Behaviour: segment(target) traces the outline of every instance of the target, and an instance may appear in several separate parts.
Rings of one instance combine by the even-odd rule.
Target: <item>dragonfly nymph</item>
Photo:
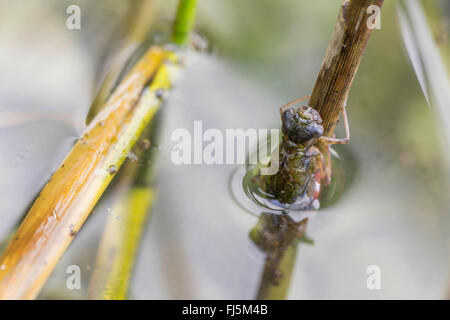
[[[314,210],[319,208],[318,198],[322,182],[326,185],[331,182],[331,161],[329,148],[331,144],[343,144],[349,141],[349,130],[345,107],[342,108],[344,122],[346,133],[346,138],[341,139],[323,136],[324,130],[321,117],[317,111],[310,106],[304,105],[294,108],[289,108],[307,98],[301,98],[283,105],[280,109],[282,124],[282,136],[279,148],[279,170],[275,175],[260,176],[259,183],[260,187],[269,198],[271,202],[288,210]]]

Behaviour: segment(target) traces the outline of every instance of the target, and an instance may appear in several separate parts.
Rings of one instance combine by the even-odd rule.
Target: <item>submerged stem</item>
[[[257,299],[265,300],[274,299],[285,299],[288,291],[295,259],[297,254],[298,242],[303,237],[306,230],[307,218],[299,222],[295,222],[287,215],[283,215],[263,213],[260,217],[258,223],[250,233],[250,238],[266,255],[263,273],[257,295]]]

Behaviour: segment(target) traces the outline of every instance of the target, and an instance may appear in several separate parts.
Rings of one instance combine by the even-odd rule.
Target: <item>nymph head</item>
[[[319,138],[323,135],[323,131],[322,120],[318,112],[314,109],[308,106],[302,106],[297,109],[288,109],[283,112],[281,116],[282,122],[282,133],[288,136],[289,140],[297,144],[311,145]]]

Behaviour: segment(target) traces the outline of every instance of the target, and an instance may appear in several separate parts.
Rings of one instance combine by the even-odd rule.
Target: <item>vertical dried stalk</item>
[[[372,5],[376,5],[381,9],[384,0],[347,0],[343,4],[327,50],[310,99],[309,105],[319,111],[323,121],[325,136],[331,136],[338,121],[342,108],[345,103],[351,86],[363,56],[367,43],[372,31],[368,26],[368,21],[372,18],[374,13],[367,9]]]
[[[343,4],[327,50],[309,102],[310,106],[318,110],[323,120],[324,135],[332,136],[360,63],[372,30],[369,26],[371,22],[369,18],[373,17],[374,12],[368,10],[371,5],[376,5],[380,10],[384,0],[347,0]],[[278,247],[269,246],[264,249],[267,255],[257,299],[286,299],[290,277],[296,256],[296,250],[295,237],[299,237],[306,228],[306,219],[300,226],[303,231],[298,234],[295,228],[287,229],[280,222],[277,230],[277,224],[273,224],[270,233],[286,238]],[[264,240],[262,232],[253,234],[252,238],[255,243],[259,243]],[[261,216],[259,224],[268,219]]]

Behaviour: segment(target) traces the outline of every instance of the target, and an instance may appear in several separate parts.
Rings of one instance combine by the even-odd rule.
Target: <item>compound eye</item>
[[[294,130],[294,129],[296,125],[296,115],[294,111],[295,110],[289,109],[285,111],[284,111],[281,116],[282,120],[282,132],[284,133],[288,133]]]
[[[322,125],[316,122],[314,122],[309,125],[308,124],[307,130],[312,138],[320,138],[323,134],[323,132],[324,130]]]

